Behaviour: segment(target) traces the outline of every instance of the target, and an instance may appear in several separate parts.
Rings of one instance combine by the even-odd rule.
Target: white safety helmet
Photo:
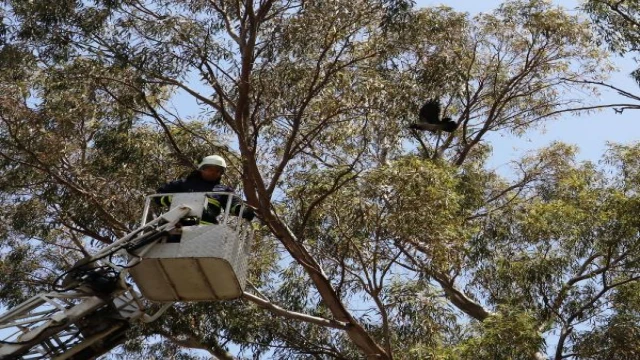
[[[210,155],[212,156],[208,156],[204,157],[198,166],[199,169],[206,165],[212,165],[219,166],[225,169],[227,168],[226,162],[221,156],[215,155]]]

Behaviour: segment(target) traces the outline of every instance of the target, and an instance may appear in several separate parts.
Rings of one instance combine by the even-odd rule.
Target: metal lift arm
[[[141,248],[157,241],[162,235],[174,228],[181,218],[188,214],[192,209],[187,206],[179,206],[136,229],[75,266],[64,274],[70,279],[65,286],[54,291],[37,295],[8,311],[0,316],[0,359],[27,359],[31,360],[48,359],[61,360],[65,359],[78,360],[95,359],[125,341],[125,333],[133,321],[151,322],[160,316],[171,304],[165,304],[153,315],[148,315],[141,296],[124,280],[130,266],[135,265],[135,260],[123,267],[112,264],[108,258],[115,253]],[[113,276],[105,279],[105,269]]]

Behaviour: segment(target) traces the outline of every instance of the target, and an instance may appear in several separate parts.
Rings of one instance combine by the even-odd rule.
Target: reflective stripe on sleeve
[[[166,206],[168,206],[167,207],[171,205],[172,196],[163,196],[160,201],[161,205]]]
[[[218,208],[222,207],[221,206],[220,202],[218,200],[211,198],[208,197],[207,199],[209,204],[214,206]]]

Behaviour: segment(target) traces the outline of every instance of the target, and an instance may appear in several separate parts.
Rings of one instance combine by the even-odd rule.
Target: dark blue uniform
[[[173,193],[196,192],[226,192],[233,193],[234,191],[231,187],[220,184],[220,180],[212,181],[208,181],[203,179],[198,171],[194,171],[185,178],[169,182],[158,189],[156,193]],[[209,224],[218,224],[217,218],[227,205],[228,195],[207,195],[208,204],[203,213],[200,223],[204,225]],[[239,198],[235,196],[232,196],[231,214],[238,215],[241,205]],[[156,199],[156,203],[165,206],[169,206],[171,202],[171,196],[164,196]]]

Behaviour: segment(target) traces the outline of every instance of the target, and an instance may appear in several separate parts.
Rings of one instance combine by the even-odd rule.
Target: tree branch
[[[242,298],[254,303],[260,307],[269,311],[276,315],[278,315],[287,318],[314,324],[321,326],[344,330],[350,327],[348,323],[341,322],[334,320],[326,319],[309,315],[287,310],[280,307],[264,299],[246,292],[245,291]]]

